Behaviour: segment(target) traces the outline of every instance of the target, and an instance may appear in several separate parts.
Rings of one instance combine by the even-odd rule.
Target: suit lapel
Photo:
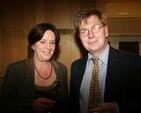
[[[108,64],[106,78],[105,89],[104,100],[106,101],[108,96],[109,99],[109,94],[112,92],[112,88],[114,88],[113,83],[114,82],[116,82],[116,80],[115,80],[117,76],[115,76],[118,72],[120,60],[119,61],[117,50],[113,49],[115,48],[110,47],[109,56],[108,60]]]
[[[81,76],[77,76],[78,83],[79,89],[83,78],[83,76],[85,71],[87,59],[87,57],[84,57],[84,61],[83,59],[79,66],[81,68],[78,68],[77,73],[79,75]]]

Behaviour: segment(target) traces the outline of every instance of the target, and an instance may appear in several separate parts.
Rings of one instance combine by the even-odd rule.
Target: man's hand
[[[115,103],[111,102],[107,103],[101,103],[100,102],[99,107],[93,108],[89,110],[89,113],[117,113],[117,109]]]

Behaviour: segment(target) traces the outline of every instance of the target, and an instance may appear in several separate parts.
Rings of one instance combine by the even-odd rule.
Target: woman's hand
[[[47,98],[38,98],[34,101],[33,105],[33,109],[35,113],[43,113],[47,110],[51,109],[55,103],[56,102]]]

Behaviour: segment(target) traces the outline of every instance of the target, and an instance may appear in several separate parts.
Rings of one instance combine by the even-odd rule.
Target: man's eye
[[[88,32],[86,31],[88,30],[83,30],[79,32],[82,34]]]
[[[99,29],[101,27],[99,26],[95,26],[94,29]]]

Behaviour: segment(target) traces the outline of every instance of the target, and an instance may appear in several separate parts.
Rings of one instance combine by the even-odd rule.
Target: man
[[[108,31],[107,20],[105,15],[101,11],[94,9],[84,9],[79,12],[76,16],[74,20],[74,24],[76,32],[81,41],[84,48],[88,51],[88,55],[73,62],[71,67],[71,71],[70,94],[70,101],[71,113],[88,113],[86,112],[95,113],[136,113],[140,111],[141,103],[141,59],[140,55],[127,52],[118,50],[113,48],[107,43]],[[91,58],[98,58],[99,72],[99,84],[100,88],[101,100],[98,105],[98,107],[94,107],[89,110],[89,96],[90,84],[92,76],[92,71],[95,66]]]

